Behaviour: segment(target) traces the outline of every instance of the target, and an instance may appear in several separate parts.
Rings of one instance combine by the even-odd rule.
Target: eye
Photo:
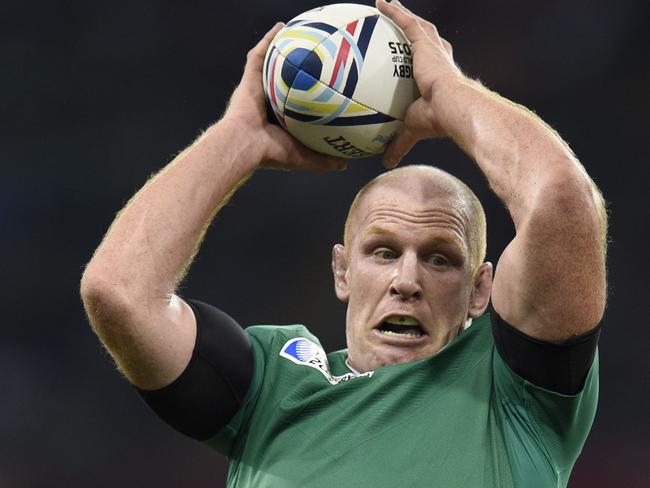
[[[449,264],[449,260],[445,257],[441,255],[434,255],[430,257],[430,262],[433,266],[440,267],[446,266]]]
[[[384,261],[388,261],[396,259],[398,257],[396,252],[392,251],[391,249],[385,248],[378,248],[373,252],[373,256],[378,259]]]

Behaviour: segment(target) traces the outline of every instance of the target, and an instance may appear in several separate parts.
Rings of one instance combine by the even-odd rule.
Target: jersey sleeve
[[[233,453],[237,448],[242,446],[242,442],[249,420],[257,402],[264,377],[266,352],[263,341],[254,332],[260,326],[256,326],[245,329],[246,334],[251,345],[253,358],[253,367],[250,386],[246,395],[244,398],[240,407],[232,418],[212,437],[205,442],[208,446],[227,457],[232,457]]]
[[[280,344],[284,344],[288,338],[299,336],[314,338],[302,324],[282,326],[274,325],[257,325],[248,327],[244,330],[252,347],[254,361],[253,372],[250,387],[238,411],[222,429],[214,436],[206,441],[207,445],[232,460],[239,457],[246,444],[247,437],[252,419],[261,414],[267,416],[269,407],[269,395],[279,387],[273,379],[278,370],[273,367],[273,361],[269,359],[271,354],[278,354]]]
[[[493,354],[494,388],[496,401],[503,423],[503,430],[514,476],[523,487],[565,486],[572,468],[583,446],[594,419],[598,397],[598,371],[599,365],[596,344],[584,378],[580,378],[580,388],[570,394],[562,393],[550,388],[554,382],[541,386],[539,380],[540,376],[521,377],[523,370],[514,371],[511,362],[504,357],[502,343]],[[529,360],[538,362],[538,367],[549,368],[543,360],[535,359],[535,354],[529,354]],[[554,375],[544,371],[542,377]]]

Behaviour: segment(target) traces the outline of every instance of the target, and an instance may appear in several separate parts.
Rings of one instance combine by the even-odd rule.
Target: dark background
[[[77,293],[82,269],[116,213],[145,180],[219,117],[240,76],[246,52],[276,20],[287,20],[321,2],[186,1],[1,1],[0,6],[0,223],[2,335],[0,339],[0,487],[67,486],[224,486],[226,464],[217,454],[163,426],[119,375],[87,325]],[[406,6],[437,24],[442,34],[453,43],[457,60],[465,70],[505,96],[531,108],[565,137],[610,202],[611,242],[609,258],[610,300],[601,342],[601,400],[595,424],[569,486],[574,487],[642,487],[650,477],[650,360],[646,354],[650,341],[645,310],[648,288],[647,120],[649,75],[646,2],[569,0],[479,2],[410,0]],[[378,158],[352,162],[345,173],[322,175],[259,171],[219,215],[181,293],[217,304],[244,324],[303,322],[320,335],[327,350],[344,346],[344,306],[335,300],[329,266],[331,245],[340,241],[346,210],[358,188],[382,170]],[[431,141],[417,146],[406,162],[431,162],[463,178],[485,202],[489,225],[488,259],[495,261],[513,233],[509,219],[472,163],[449,142]]]

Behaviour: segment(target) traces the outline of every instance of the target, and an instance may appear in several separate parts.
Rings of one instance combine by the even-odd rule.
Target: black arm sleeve
[[[146,403],[156,412],[161,419],[180,432],[199,440],[207,440],[220,431],[230,420],[241,406],[244,398],[252,382],[254,362],[252,347],[249,339],[237,322],[220,310],[210,305],[198,301],[186,300],[195,314],[197,326],[197,337],[192,357],[186,368],[177,379],[167,386],[157,390],[137,390]]]
[[[600,325],[582,335],[560,342],[546,342],[531,337],[523,333],[503,320],[495,311],[491,312],[492,331],[497,349],[501,357],[516,374],[539,387],[565,395],[575,395],[581,391],[594,358],[600,333]]]

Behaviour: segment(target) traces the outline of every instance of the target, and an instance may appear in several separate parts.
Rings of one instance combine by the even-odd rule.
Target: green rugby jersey
[[[325,355],[317,339],[303,326],[256,326],[245,329],[253,345],[255,360],[254,378],[242,408],[224,429],[207,443],[229,458],[228,488],[439,487],[494,487],[545,488],[566,486],[569,474],[583,445],[595,415],[598,392],[598,358],[594,361],[581,394],[570,397],[539,388],[512,372],[495,349],[488,315],[484,315],[436,356],[401,365],[391,365],[357,377],[345,364],[346,350]]]

